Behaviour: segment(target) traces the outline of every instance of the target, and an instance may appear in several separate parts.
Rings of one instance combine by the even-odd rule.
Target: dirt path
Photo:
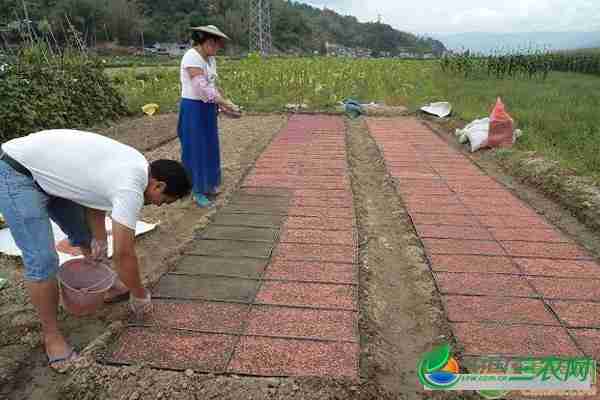
[[[431,275],[427,266],[423,251],[410,221],[386,169],[381,153],[368,131],[363,121],[351,121],[348,125],[348,141],[354,198],[359,227],[361,278],[361,328],[363,336],[363,374],[372,377],[393,394],[401,394],[407,399],[418,399],[423,397],[416,378],[416,366],[420,357],[436,339],[440,340],[445,328],[440,323],[441,310]]]

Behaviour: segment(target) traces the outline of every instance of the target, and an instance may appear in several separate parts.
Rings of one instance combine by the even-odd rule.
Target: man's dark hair
[[[191,189],[191,185],[189,177],[185,169],[181,163],[177,161],[165,159],[159,159],[150,163],[150,173],[153,178],[159,181],[167,183],[163,194],[179,198],[184,197],[190,193]]]

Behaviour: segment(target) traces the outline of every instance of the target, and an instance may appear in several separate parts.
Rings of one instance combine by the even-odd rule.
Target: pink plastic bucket
[[[116,278],[116,274],[111,268],[104,264],[91,262],[84,259],[75,259],[65,262],[58,271],[57,278],[60,284],[60,290],[64,307],[70,313],[77,316],[89,315],[95,312],[103,303],[104,295],[114,284]]]

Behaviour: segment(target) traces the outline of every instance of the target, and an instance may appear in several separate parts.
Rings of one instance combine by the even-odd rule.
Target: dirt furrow
[[[424,397],[417,379],[416,368],[420,356],[431,347],[434,342],[444,340],[449,331],[443,324],[440,302],[420,243],[391,178],[387,173],[382,155],[362,120],[348,121],[348,135],[349,161],[354,201],[359,229],[361,277],[361,327],[363,355],[361,362],[362,374],[374,378],[387,391],[407,399],[420,399]]]

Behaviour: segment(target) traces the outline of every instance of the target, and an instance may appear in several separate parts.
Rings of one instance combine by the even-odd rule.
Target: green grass
[[[179,65],[180,59],[166,56],[151,55],[141,56],[107,56],[99,55],[98,57],[106,68],[120,68],[129,67],[152,66],[175,66]]]
[[[144,67],[138,67],[110,68],[105,70],[105,74],[109,76],[114,84],[125,99],[127,107],[130,113],[134,114],[141,114],[143,105],[149,103],[154,103],[158,104],[160,108],[160,112],[172,112],[177,111],[178,103],[180,95],[179,67]]]
[[[431,82],[421,83],[416,94],[411,100],[411,106],[415,108],[424,103],[443,100],[451,102],[457,118],[467,121],[488,116],[497,96],[502,97],[508,112],[516,122],[516,127],[522,129],[524,133],[515,147],[520,150],[534,151],[549,159],[560,161],[562,166],[576,171],[580,175],[590,176],[600,179],[600,128],[598,114],[600,107],[600,78],[595,76],[571,73],[551,73],[547,80],[466,80],[462,78],[444,76],[439,70],[432,73]]]
[[[268,59],[249,58],[242,60],[219,60],[219,79],[226,94],[248,111],[284,111],[286,104],[306,104],[309,110],[333,110],[340,100],[351,97],[363,102],[378,101],[391,105],[405,104],[414,110],[427,103],[435,101],[450,101],[453,107],[454,117],[468,122],[476,118],[488,116],[497,96],[501,96],[510,114],[524,134],[516,145],[517,150],[534,151],[549,159],[558,160],[562,166],[574,170],[580,175],[591,176],[600,181],[600,131],[598,113],[600,109],[600,77],[571,73],[551,73],[547,80],[495,79],[466,79],[443,74],[435,62],[381,59],[373,60],[358,60],[329,58]],[[111,69],[106,70],[125,96],[130,112],[141,114],[141,107],[147,103],[159,103],[162,112],[177,111],[180,91],[178,66],[166,67],[146,67]]]

